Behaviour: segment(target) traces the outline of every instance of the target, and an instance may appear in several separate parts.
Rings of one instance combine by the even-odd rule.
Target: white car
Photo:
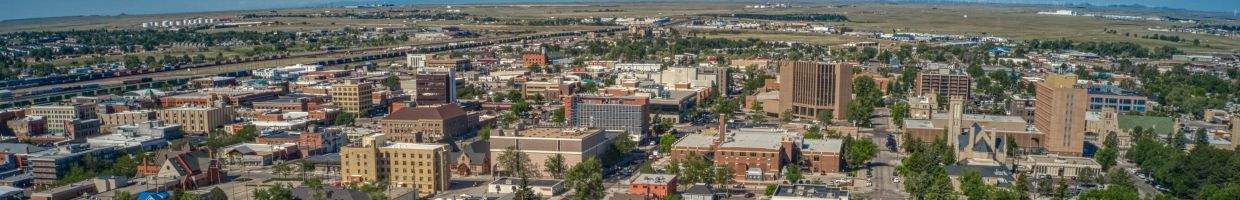
[[[900,183],[900,179],[899,177],[895,177],[894,179],[893,177],[893,183]]]

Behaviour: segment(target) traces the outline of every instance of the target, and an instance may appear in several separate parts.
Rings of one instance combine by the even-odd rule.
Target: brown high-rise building
[[[1086,113],[1088,106],[1088,94],[1086,89],[1076,86],[1076,77],[1072,75],[1060,75],[1052,74],[1046,76],[1044,81],[1037,83],[1034,122],[1037,129],[1045,135],[1044,148],[1051,153],[1070,156],[1082,156],[1084,145]]]
[[[331,91],[332,100],[333,104],[341,108],[344,112],[356,115],[363,115],[371,109],[373,104],[372,93],[373,89],[371,84],[354,81],[350,80],[343,83],[337,84],[332,86]]]
[[[782,109],[789,109],[794,116],[806,118],[816,118],[819,112],[832,112],[835,119],[844,119],[848,102],[851,98],[852,76],[851,65],[840,63],[829,63],[809,61],[782,61],[780,65],[779,73],[780,89],[780,104]]]
[[[455,77],[454,71],[449,68],[428,68],[419,69],[417,74],[413,75],[413,88],[401,88],[413,97],[414,101],[419,105],[447,104],[456,102],[456,86],[454,81]]]
[[[973,80],[971,76],[962,72],[956,71],[951,71],[947,69],[941,69],[941,70],[919,73],[915,83],[916,87],[915,89],[916,95],[921,96],[931,93],[938,94],[939,97],[948,98],[955,96],[960,96],[967,99],[971,94],[970,88]]]

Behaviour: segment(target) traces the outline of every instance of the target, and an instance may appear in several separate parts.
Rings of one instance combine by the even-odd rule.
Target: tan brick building
[[[606,134],[598,129],[574,128],[533,128],[524,130],[507,130],[503,135],[492,135],[490,139],[490,151],[491,160],[496,161],[510,146],[528,155],[536,171],[545,177],[549,174],[541,174],[546,171],[543,165],[546,160],[558,154],[563,156],[565,165],[568,169],[587,159],[601,156],[608,149],[613,138],[608,138]],[[507,171],[501,168],[496,170]]]
[[[372,85],[368,83],[363,83],[351,80],[343,83],[333,85],[330,91],[333,104],[341,108],[343,112],[353,114],[356,116],[360,114],[363,115],[371,109],[373,105],[373,99],[371,94],[373,91]]]
[[[460,136],[474,129],[478,123],[478,116],[469,114],[458,105],[454,104],[440,104],[442,105],[425,106],[400,109],[385,117],[379,121],[382,132],[394,141],[403,142],[436,142]]]
[[[232,108],[228,107],[221,108],[217,107],[178,107],[161,110],[158,113],[158,118],[169,124],[178,124],[182,125],[182,130],[187,134],[204,134],[208,133],[212,130],[223,126],[231,122]]]
[[[378,138],[374,138],[367,143],[354,147],[343,147],[340,151],[342,183],[351,184],[388,180],[388,187],[416,189],[421,196],[428,196],[449,189],[450,172],[448,166],[447,146],[442,144],[410,143],[387,143],[380,134]]]
[[[88,119],[92,119],[96,117],[96,113],[91,106],[84,104],[75,104],[73,105],[60,105],[34,106],[28,109],[27,114],[29,116],[43,116],[46,120],[46,131],[49,133],[62,133],[66,131],[66,122],[70,122],[75,120]]]
[[[1086,89],[1076,86],[1077,78],[1073,75],[1060,75],[1052,74],[1046,76],[1045,80],[1036,84],[1035,118],[1034,122],[1036,129],[1045,135],[1044,147],[1051,153],[1069,156],[1081,156],[1084,148],[1086,114],[1088,107],[1089,96]]]
[[[156,119],[157,113],[153,110],[130,110],[132,111],[116,112],[118,113],[101,114],[100,118],[103,124],[100,131],[110,133],[114,127],[130,124],[137,124],[142,123]]]

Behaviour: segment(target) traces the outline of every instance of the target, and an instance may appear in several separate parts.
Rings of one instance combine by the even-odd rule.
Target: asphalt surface
[[[879,147],[880,151],[874,160],[872,160],[870,166],[873,176],[874,189],[869,195],[869,199],[909,199],[908,193],[903,192],[902,183],[897,183],[891,182],[894,177],[895,167],[899,165],[902,158],[898,152],[894,152],[887,148],[887,137],[891,134],[889,130],[890,121],[889,110],[882,108],[878,108],[874,113],[876,117],[872,118],[873,128],[870,135],[870,139]],[[863,173],[859,176],[865,176]]]

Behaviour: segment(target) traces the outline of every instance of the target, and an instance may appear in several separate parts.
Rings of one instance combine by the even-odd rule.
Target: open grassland
[[[615,17],[662,17],[687,18],[710,13],[758,13],[769,14],[814,13],[843,14],[851,21],[828,23],[864,31],[891,32],[913,32],[1003,37],[1016,40],[1041,39],[1069,39],[1079,41],[1129,41],[1150,47],[1173,46],[1191,52],[1240,52],[1240,39],[1209,35],[1151,31],[1147,29],[1192,25],[1169,22],[1106,20],[1092,17],[1037,15],[1036,12],[1065,8],[1052,6],[977,4],[893,4],[871,3],[845,4],[811,4],[779,9],[746,9],[743,4],[723,3],[656,3],[616,4],[598,3],[593,4],[482,5],[428,6],[367,9],[319,8],[215,12],[199,13],[100,17],[70,17],[8,21],[0,22],[0,32],[40,30],[59,30],[105,28],[136,28],[140,22],[199,17],[231,18],[237,21],[280,21],[282,25],[228,28],[209,31],[245,30],[266,31],[274,30],[301,31],[349,27],[456,26],[478,31],[515,32],[558,30],[580,30],[594,28],[590,26],[524,26],[493,24],[476,24],[463,20],[360,19],[327,17],[311,18],[284,18],[238,19],[241,15],[249,13],[311,14],[320,13],[362,12],[397,9],[406,10],[437,10],[458,9],[472,16],[514,19],[529,19]],[[710,37],[742,38],[753,37],[769,40],[795,40],[814,43],[829,44],[845,43],[856,38],[817,36],[793,33],[759,32],[744,32],[737,34],[717,32],[703,35]],[[1189,11],[1171,11],[1148,9],[1088,8],[1070,8],[1078,11],[1147,16],[1165,15],[1194,17],[1215,23],[1240,24],[1235,19]],[[1186,41],[1178,43],[1137,37],[1154,34],[1179,36]],[[1192,46],[1188,41],[1199,39],[1203,45]],[[1118,34],[1108,34],[1105,30],[1115,30]]]
[[[889,32],[913,32],[1003,37],[1015,40],[1045,39],[1067,39],[1079,41],[1128,41],[1151,47],[1172,46],[1191,52],[1234,52],[1240,49],[1240,39],[1210,35],[1151,31],[1147,29],[1192,25],[1171,22],[1107,20],[1094,17],[1039,15],[1035,12],[1062,8],[1049,6],[974,4],[893,4],[811,5],[782,9],[747,9],[739,4],[640,4],[636,5],[550,6],[485,6],[463,7],[463,11],[480,15],[499,17],[530,18],[572,17],[577,18],[631,16],[646,16],[691,17],[698,14],[717,13],[753,13],[776,14],[811,13],[842,14],[848,17],[851,21],[828,23],[864,31]],[[702,36],[732,38],[756,38],[780,41],[795,40],[813,43],[830,44],[846,43],[857,39],[845,37],[815,36],[797,33],[763,32],[744,32],[737,34],[714,32]],[[1201,13],[1139,10],[1097,9],[1107,13],[1146,16],[1168,15],[1202,17]],[[1179,43],[1138,37],[1153,34],[1179,36],[1185,40]],[[1236,20],[1209,18],[1213,22],[1236,23]],[[1192,46],[1188,41],[1199,39],[1202,45]],[[1115,30],[1117,34],[1108,34],[1105,30]]]

